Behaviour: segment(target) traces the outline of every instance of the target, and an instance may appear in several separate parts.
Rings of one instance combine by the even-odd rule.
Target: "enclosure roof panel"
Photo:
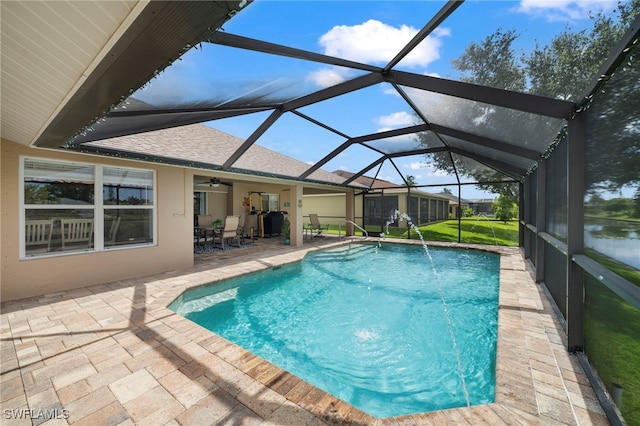
[[[219,25],[205,29],[202,21],[193,18],[191,34],[200,40],[177,54],[176,61],[93,122],[61,144],[50,138],[39,145],[75,150],[89,150],[139,156],[149,152],[149,157],[179,164],[191,163],[214,169],[283,176],[300,181],[325,181],[347,186],[355,182],[325,171],[346,168],[356,176],[390,165],[405,179],[393,159],[442,153],[462,157],[520,182],[546,153],[578,109],[572,97],[547,97],[527,92],[527,84],[502,86],[490,81],[472,80],[464,73],[439,72],[437,67],[452,61],[440,58],[444,46],[459,37],[463,46],[479,45],[484,34],[494,34],[509,25],[514,12],[499,2],[434,1],[430,2],[243,2],[225,2],[226,9],[235,11],[210,21]],[[222,130],[216,152],[204,152],[186,139],[170,147],[162,141],[180,127],[199,123]],[[493,22],[478,22],[478,31],[459,29],[480,10],[500,9]],[[366,52],[355,48],[377,33],[393,34]],[[260,160],[260,154],[273,160],[270,164]],[[521,39],[532,45],[529,32]],[[236,134],[232,142],[221,134]],[[182,24],[168,20],[168,28]],[[322,22],[324,29],[317,30],[316,22]],[[559,34],[567,27],[555,26]],[[524,28],[536,34],[533,26]],[[543,34],[550,39],[557,34]],[[347,14],[353,21],[345,23]],[[135,75],[143,70],[131,69]]]

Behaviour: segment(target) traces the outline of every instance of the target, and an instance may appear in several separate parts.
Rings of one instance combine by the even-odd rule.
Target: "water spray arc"
[[[417,233],[420,239],[426,255],[430,263],[431,269],[436,281],[439,295],[447,323],[457,361],[458,371],[461,381],[466,402],[468,407],[471,407],[470,399],[464,375],[464,372],[460,355],[455,336],[451,319],[442,288],[441,281],[435,268],[435,264],[430,252],[428,246],[419,229],[413,222],[410,216],[405,213],[401,213],[396,208],[389,220],[386,222],[385,233],[389,233],[388,229],[389,225],[400,219],[404,220],[408,223],[409,227]]]

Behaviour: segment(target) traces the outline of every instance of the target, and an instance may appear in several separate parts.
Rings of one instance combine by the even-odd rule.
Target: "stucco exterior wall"
[[[248,198],[251,197],[251,204],[258,212],[261,211],[261,202],[259,193],[272,194],[278,194],[280,203],[279,210],[288,212],[288,217],[291,223],[291,235],[292,245],[296,245],[298,234],[302,235],[302,224],[298,224],[299,220],[297,216],[299,208],[297,206],[297,192],[302,190],[301,185],[289,185],[272,182],[263,179],[263,182],[257,182],[235,181],[232,190],[231,212],[228,214],[241,215],[241,223],[253,219],[249,217],[249,207]]]
[[[12,300],[107,282],[152,274],[193,266],[193,173],[187,169],[85,155],[24,147],[3,139],[1,143],[0,214],[0,253],[1,257],[0,278],[0,296],[3,301]],[[21,154],[26,156],[156,170],[156,202],[157,234],[155,246],[112,250],[92,253],[70,254],[44,258],[19,259],[19,171]]]
[[[321,224],[326,224],[337,225],[341,222],[345,222],[346,212],[346,205],[345,194],[328,194],[326,195],[305,195],[303,199],[303,215],[307,224],[309,221],[308,216],[313,213],[318,214]]]

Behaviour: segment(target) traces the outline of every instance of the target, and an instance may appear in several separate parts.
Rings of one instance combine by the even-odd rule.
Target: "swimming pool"
[[[376,417],[385,417],[457,407],[492,402],[495,388],[495,357],[496,347],[499,255],[473,250],[430,248],[436,271],[436,276],[421,246],[384,244],[379,248],[375,245],[355,245],[309,253],[302,262],[187,291],[171,305],[171,309],[341,399]]]

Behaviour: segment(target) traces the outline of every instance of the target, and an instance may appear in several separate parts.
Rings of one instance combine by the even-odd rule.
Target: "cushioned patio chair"
[[[312,231],[312,237],[317,237],[324,238],[323,231],[324,231],[328,230],[329,226],[330,225],[322,225],[320,222],[317,214],[309,214],[309,217],[311,224],[309,228]],[[314,236],[313,234],[314,232],[315,234]]]
[[[240,216],[227,216],[225,220],[224,228],[220,235],[221,243],[223,250],[226,249],[227,244],[227,240],[235,239],[239,248],[242,235],[242,230],[240,226]]]
[[[197,225],[194,229],[194,237],[195,249],[200,248],[206,250],[208,245],[212,248],[215,247],[216,243],[219,239],[220,231],[213,226],[214,219],[212,215],[197,215]]]

